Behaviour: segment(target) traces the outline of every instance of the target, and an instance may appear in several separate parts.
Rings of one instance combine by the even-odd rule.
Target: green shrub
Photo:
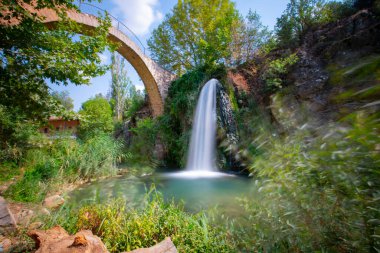
[[[5,106],[0,105],[0,162],[20,162],[23,157],[30,146],[30,141],[37,132],[38,124],[30,120],[27,120],[26,116],[23,113],[16,109],[11,109]]]
[[[73,182],[79,179],[87,179],[105,176],[115,175],[117,171],[116,163],[122,158],[121,152],[122,144],[104,133],[88,139],[84,142],[66,137],[62,136],[54,140],[50,141],[42,137],[40,147],[29,150],[24,163],[26,171],[23,177],[6,191],[6,195],[11,198],[19,201],[32,202],[38,202],[43,198],[49,188],[58,186],[68,182]]]
[[[46,184],[42,180],[39,174],[32,172],[34,171],[28,171],[23,175],[22,179],[13,184],[9,187],[5,193],[5,197],[10,197],[14,200],[24,202],[38,202],[42,201],[46,194]]]
[[[154,156],[154,152],[157,136],[158,131],[157,124],[156,120],[149,118],[137,120],[136,127],[129,129],[133,133],[130,146],[128,148],[128,153],[132,155],[129,157],[128,161],[132,163],[137,164],[148,166],[152,165],[156,163]]]
[[[145,99],[144,95],[136,92],[137,93],[133,95],[131,99],[127,100],[128,103],[126,112],[125,113],[126,118],[132,118],[145,104]]]
[[[112,109],[109,103],[106,99],[101,96],[97,96],[94,98],[92,98],[83,103],[79,114],[81,118],[81,122],[79,128],[79,134],[81,138],[90,138],[99,134],[104,133],[111,133],[113,129]]]
[[[115,175],[117,171],[116,164],[121,160],[122,156],[121,151],[122,143],[114,140],[113,138],[106,134],[100,134],[87,140],[80,145],[79,156],[78,158],[74,153],[73,161],[78,164],[79,173],[81,178],[85,178],[85,179],[104,176]]]
[[[275,251],[284,252],[313,252],[317,251],[338,252],[369,252],[379,247],[380,243],[377,236],[380,230],[380,204],[378,196],[380,196],[380,179],[378,171],[380,167],[380,154],[376,145],[380,140],[378,133],[379,127],[378,114],[370,115],[364,112],[358,112],[347,118],[345,128],[334,126],[324,128],[322,133],[308,132],[307,125],[296,132],[283,138],[267,136],[263,138],[257,138],[256,146],[263,150],[261,154],[256,156],[252,165],[252,169],[258,177],[257,181],[258,192],[254,198],[243,200],[242,204],[246,207],[249,226],[245,227],[235,235],[240,238],[239,242],[241,248],[253,248],[258,251],[269,252]]]
[[[17,164],[14,162],[1,162],[0,165],[0,182],[6,181],[11,179],[16,176],[19,175],[20,171]]]
[[[182,205],[177,205],[172,202],[165,202],[161,194],[152,189],[147,195],[144,202],[140,208],[129,208],[127,203],[122,199],[112,200],[108,203],[90,205],[82,207],[79,211],[71,210],[62,220],[62,213],[60,213],[58,219],[48,222],[49,226],[59,224],[73,233],[81,229],[90,229],[95,234],[101,237],[107,248],[111,252],[117,252],[128,251],[139,248],[152,246],[170,236],[173,242],[176,246],[179,252],[233,252],[232,241],[228,238],[226,230],[215,224],[211,224],[211,222],[204,213],[190,214],[185,212]],[[71,222],[76,220],[76,226]]]
[[[286,75],[291,67],[298,62],[299,58],[296,54],[291,54],[289,56],[271,61],[269,62],[267,67],[262,77],[266,84],[266,89],[271,92],[275,92],[283,87],[283,80]]]

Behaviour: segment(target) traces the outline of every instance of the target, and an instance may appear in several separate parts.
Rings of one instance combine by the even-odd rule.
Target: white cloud
[[[101,64],[108,64],[108,55],[104,52],[105,53],[100,53],[98,54],[101,61]]]
[[[137,84],[135,84],[136,91],[137,90],[141,91],[145,90],[145,87],[143,83],[141,82]]]
[[[141,91],[145,90],[145,86],[143,82],[140,80],[134,84],[136,89],[136,90],[140,90]]]
[[[132,31],[138,35],[144,35],[148,33],[151,25],[155,22],[162,20],[163,15],[158,9],[157,11],[158,0],[111,0],[117,6],[112,12],[118,16],[122,18],[122,22],[126,24]]]

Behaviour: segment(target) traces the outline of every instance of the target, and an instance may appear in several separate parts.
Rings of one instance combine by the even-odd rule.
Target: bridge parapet
[[[142,52],[142,53],[146,55],[147,54],[147,50],[142,42],[138,37],[133,31],[131,28],[130,28],[118,18],[113,15],[106,10],[103,9],[93,4],[89,3],[85,3],[81,1],[78,1],[77,6],[81,13],[88,14],[89,14],[98,18],[99,14],[104,16],[107,15],[111,20],[112,26],[123,33],[124,34],[135,43]]]

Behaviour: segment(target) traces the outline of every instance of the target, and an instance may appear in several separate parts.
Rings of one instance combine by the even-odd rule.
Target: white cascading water
[[[219,81],[215,79],[212,79],[206,83],[202,89],[197,103],[190,143],[190,146],[187,161],[186,170],[181,172],[171,173],[167,173],[165,177],[196,178],[204,178],[234,176],[224,173],[218,172],[215,161],[216,143],[216,129],[217,125],[216,106],[216,93]]]
[[[186,169],[187,171],[208,172],[212,172],[216,171],[215,159],[216,139],[216,90],[219,82],[215,79],[210,79],[204,86],[201,91],[196,108],[195,118],[194,119],[189,151],[188,156]]]

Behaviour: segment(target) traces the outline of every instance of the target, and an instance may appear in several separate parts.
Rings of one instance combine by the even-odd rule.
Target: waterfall
[[[172,177],[189,178],[193,179],[200,178],[219,177],[234,176],[229,174],[218,172],[215,159],[216,149],[216,130],[217,126],[216,101],[217,90],[220,85],[219,81],[215,79],[211,79],[203,86],[197,103],[191,136],[190,145],[187,160],[186,170],[179,172],[166,174],[166,176]]]
[[[196,111],[193,126],[186,168],[187,171],[210,172],[216,171],[215,159],[216,141],[216,125],[217,121],[216,116],[216,94],[217,86],[219,83],[217,79],[212,79],[204,85],[201,91],[196,108]]]

